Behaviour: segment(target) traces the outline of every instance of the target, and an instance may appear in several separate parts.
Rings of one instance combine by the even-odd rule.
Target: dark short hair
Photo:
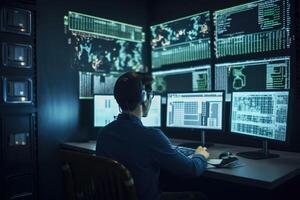
[[[119,77],[114,87],[114,96],[121,109],[125,111],[132,111],[143,101],[142,92],[144,89],[147,93],[148,92],[152,91],[152,83],[153,79],[151,75],[145,73],[133,72],[127,72]]]

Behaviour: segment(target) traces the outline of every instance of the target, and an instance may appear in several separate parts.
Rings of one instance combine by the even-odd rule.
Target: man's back
[[[120,114],[117,120],[105,127],[98,136],[96,151],[97,155],[100,155],[112,158],[119,161],[129,169],[134,179],[138,195],[140,200],[159,200],[159,174],[161,168],[183,176],[198,176],[206,169],[206,159],[201,154],[196,154],[192,159],[185,156],[172,148],[169,140],[159,129],[145,128],[139,118],[129,114]]]

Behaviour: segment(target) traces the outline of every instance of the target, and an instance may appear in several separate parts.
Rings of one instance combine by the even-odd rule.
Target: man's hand
[[[209,154],[206,147],[199,146],[195,151],[195,154],[199,154],[203,155],[207,160],[209,156]]]

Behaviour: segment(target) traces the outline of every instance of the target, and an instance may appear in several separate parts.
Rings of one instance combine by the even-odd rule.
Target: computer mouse
[[[230,157],[234,155],[230,152],[228,150],[227,152],[223,152],[219,155],[219,159],[225,159]]]

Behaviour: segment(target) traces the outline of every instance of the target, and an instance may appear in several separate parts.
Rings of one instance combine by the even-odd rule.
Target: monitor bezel
[[[216,90],[212,91],[199,91],[185,92],[167,92],[166,95],[166,104],[165,127],[168,129],[179,129],[194,130],[209,131],[213,131],[224,132],[225,130],[225,91],[223,90]],[[169,94],[190,94],[188,93],[192,94],[207,93],[221,93],[222,95],[222,118],[221,122],[222,124],[221,129],[206,128],[198,127],[200,128],[190,127],[179,127],[169,126],[167,125],[168,105],[168,99]]]
[[[247,138],[259,140],[264,141],[276,142],[281,144],[285,143],[289,143],[290,139],[289,128],[288,124],[290,120],[290,113],[291,106],[289,105],[291,102],[291,91],[289,90],[265,90],[255,91],[251,90],[253,91],[246,91],[236,92],[232,92],[231,100],[230,104],[229,123],[229,132],[233,135],[235,135]],[[288,92],[288,107],[287,119],[286,132],[286,136],[284,141],[265,137],[254,136],[232,131],[231,129],[232,121],[232,104],[233,94],[236,93],[248,93],[250,92],[256,93],[259,92]]]

